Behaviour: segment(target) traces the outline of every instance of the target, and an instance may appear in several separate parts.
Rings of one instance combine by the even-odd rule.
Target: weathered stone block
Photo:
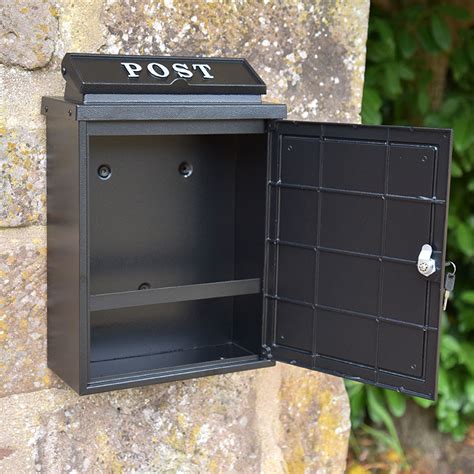
[[[69,390],[52,389],[26,394],[8,396],[0,399],[0,412],[4,414],[0,439],[0,472],[157,472],[214,473],[225,472],[254,473],[313,472],[338,473],[344,470],[348,431],[347,401],[342,386],[331,385],[331,377],[298,370],[277,368],[238,373],[78,398]],[[301,398],[295,399],[295,390]]]
[[[46,248],[44,227],[28,227],[30,228],[1,230],[0,232],[0,396],[12,393],[34,390],[50,386],[53,378],[58,381],[46,367]]]
[[[4,126],[0,131],[0,168],[2,179],[0,198],[0,226],[5,227],[41,224],[45,224],[46,220],[46,156],[44,130],[16,129],[8,129]]]
[[[20,1],[4,1],[0,10],[0,62],[7,65],[20,66],[26,69],[36,69],[46,66],[50,60],[54,51],[58,30],[58,12],[50,0],[24,0]]]
[[[59,31],[60,38],[55,53],[56,58],[59,62],[66,52],[86,52],[90,53],[95,52],[105,43],[105,34],[106,30],[101,21],[102,11],[106,2],[103,0],[62,0],[59,5],[60,18]]]
[[[112,0],[107,3],[103,17],[109,32],[104,52],[115,53],[236,56],[246,57],[267,83],[270,99],[287,102],[291,118],[331,121],[359,121],[359,113],[364,71],[366,34],[369,2],[365,0],[346,2],[324,1],[255,2],[227,3],[207,2],[198,4],[172,1],[132,0],[126,2]]]
[[[281,443],[281,448],[286,464],[287,472],[291,473],[316,472],[330,473],[335,472],[343,472],[346,460],[348,438],[350,431],[350,410],[347,397],[342,380],[328,375],[318,374],[299,368],[282,365],[281,402],[280,410],[281,424],[285,431],[285,435]],[[313,453],[310,457],[307,453]]]
[[[62,77],[58,64],[56,70],[50,71],[46,69],[35,71],[28,71],[0,66],[0,81],[3,87],[2,93],[0,96],[0,123],[9,128],[15,128],[44,129],[45,125],[45,118],[40,114],[41,98],[46,95],[53,96],[62,96],[64,91],[64,86],[65,82]]]

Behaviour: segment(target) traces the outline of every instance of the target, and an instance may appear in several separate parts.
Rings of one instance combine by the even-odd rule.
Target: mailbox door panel
[[[451,131],[413,128],[280,121],[273,123],[270,135],[267,200],[265,286],[266,340],[274,359],[432,399],[436,397],[439,328],[443,291],[447,210],[449,190]],[[417,268],[418,255],[424,243],[432,245],[436,271],[428,277],[421,275]]]

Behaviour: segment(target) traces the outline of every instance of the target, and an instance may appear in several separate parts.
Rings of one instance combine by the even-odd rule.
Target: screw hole
[[[140,284],[138,288],[140,290],[147,290],[151,288],[151,285],[147,282],[143,282],[145,283]]]
[[[178,170],[181,175],[186,178],[190,176],[193,172],[193,167],[190,163],[186,162],[182,162],[179,166]]]
[[[103,164],[105,165],[102,165],[98,168],[97,173],[100,179],[105,180],[109,179],[111,175],[111,170],[110,166]]]

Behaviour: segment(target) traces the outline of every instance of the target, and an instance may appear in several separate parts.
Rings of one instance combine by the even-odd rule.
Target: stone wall
[[[224,472],[255,473],[305,472],[336,473],[344,471],[349,427],[349,406],[341,379],[282,365],[271,368],[79,398],[46,368],[46,295],[45,122],[39,112],[41,95],[62,95],[64,84],[59,70],[62,57],[66,51],[111,53],[246,56],[267,83],[270,99],[288,103],[290,118],[327,121],[359,121],[369,0],[343,0],[196,2],[137,0],[5,0],[0,11],[0,164],[1,168],[0,239],[0,472]]]

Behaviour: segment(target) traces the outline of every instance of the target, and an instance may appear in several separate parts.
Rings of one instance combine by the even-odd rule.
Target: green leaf
[[[459,247],[462,252],[468,257],[474,257],[474,233],[472,228],[465,223],[460,223],[456,230],[456,239]]]
[[[434,401],[421,398],[417,397],[413,397],[414,402],[418,405],[425,409],[430,407],[434,405],[435,403]]]
[[[449,229],[454,229],[459,223],[459,218],[454,214],[450,213],[448,216],[448,225]]]
[[[447,352],[454,353],[458,354],[460,352],[461,348],[461,347],[457,339],[452,336],[448,334],[444,334],[442,338],[441,344],[442,346],[442,352],[447,353]]]
[[[372,124],[377,125],[382,123],[382,116],[380,112],[380,109],[382,105],[382,100],[377,90],[373,88],[367,86],[364,88],[364,92],[362,102],[362,122],[365,124]]]
[[[380,112],[372,110],[364,109],[366,110],[362,110],[361,117],[362,122],[363,124],[374,125],[378,125],[382,124],[382,115]]]
[[[460,361],[468,370],[471,375],[474,375],[474,347],[471,343],[467,342],[462,342],[461,344]]]
[[[365,387],[362,383],[352,382],[350,384],[346,384],[348,391],[350,401],[351,413],[350,412],[351,419],[351,423],[353,427],[357,427],[361,425],[364,420],[366,412],[365,408],[366,404]]]
[[[455,119],[453,123],[454,133],[454,144],[455,150],[459,153],[461,153],[467,149],[470,144],[472,137],[472,131],[470,128],[470,117],[468,112],[465,112]]]
[[[368,414],[370,418],[374,423],[381,424],[385,416],[390,416],[383,405],[383,398],[381,401],[380,389],[372,387],[367,387],[367,404]],[[385,411],[385,415],[383,413]]]
[[[401,10],[401,15],[404,19],[406,23],[411,24],[413,24],[417,22],[423,14],[425,7],[421,5],[414,4],[406,6],[404,9]]]
[[[468,10],[459,6],[450,4],[445,4],[443,5],[437,5],[436,9],[439,13],[461,20],[467,20],[470,18],[470,14]]]
[[[364,89],[363,96],[363,100],[366,106],[370,107],[374,109],[379,109],[382,105],[383,102],[381,97],[378,91],[375,89],[371,87],[365,87]]]
[[[390,410],[393,415],[397,417],[401,417],[405,413],[406,409],[406,396],[398,392],[393,391],[389,390],[385,390],[384,392],[387,403]]]
[[[437,128],[446,128],[450,126],[452,122],[448,119],[447,119],[440,114],[435,112],[436,113],[432,113],[425,115],[423,122],[423,125],[428,127]]]
[[[467,42],[467,49],[468,53],[471,63],[474,63],[474,34],[472,35],[471,35]]]
[[[468,399],[470,402],[474,402],[474,379],[472,378],[468,378],[465,384],[464,390]]]
[[[369,61],[380,62],[393,59],[395,58],[395,53],[396,49],[394,36],[392,28],[390,24],[387,20],[375,17],[370,23],[369,28],[369,33],[376,33],[376,40],[371,41],[368,45],[367,52],[367,57]]]
[[[417,103],[419,112],[423,115],[424,115],[428,112],[430,105],[430,100],[426,89],[423,89],[419,91],[417,99]]]
[[[453,161],[451,165],[451,176],[457,178],[462,176],[463,174],[463,172],[460,166],[454,161]]]
[[[417,47],[417,44],[415,39],[411,33],[404,29],[402,29],[398,36],[398,44],[402,57],[406,59],[411,58],[416,51]]]
[[[471,164],[474,165],[474,146],[472,143],[469,148],[467,150],[466,155],[468,159],[469,159]]]
[[[466,308],[461,310],[458,314],[459,324],[459,330],[465,332],[471,331],[474,330],[474,309],[468,309]]]
[[[461,301],[462,301],[468,304],[474,304],[474,290],[469,290],[461,293],[460,297]]]
[[[450,392],[449,379],[446,370],[442,367],[440,367],[438,375],[438,391],[439,393],[444,395],[449,398]],[[440,404],[437,408],[442,409],[441,405]]]
[[[375,18],[372,23],[373,29],[378,32],[379,36],[381,40],[391,52],[395,52],[395,40],[393,30],[391,24],[387,20],[380,18]]]
[[[396,63],[387,63],[384,67],[384,84],[383,82],[384,89],[388,97],[395,98],[402,94],[402,90],[399,73],[399,69]]]
[[[367,51],[367,60],[377,63],[388,61],[393,59],[393,54],[390,49],[386,47],[386,46],[383,42],[379,41],[380,42],[373,42],[368,46]]]
[[[448,24],[441,17],[437,15],[433,15],[431,18],[431,31],[434,39],[436,43],[439,47],[445,51],[447,51],[450,49],[452,41],[450,30]]]
[[[451,434],[454,440],[460,442],[464,440],[468,431],[469,427],[468,423],[464,420],[460,420],[459,422],[454,428],[451,432]]]
[[[389,434],[381,430],[372,427],[367,425],[363,425],[361,430],[368,434],[375,439],[380,443],[385,446],[397,452],[402,458],[403,461],[405,458],[401,445],[398,439],[393,437]]]
[[[454,78],[458,82],[462,80],[465,74],[469,72],[470,68],[469,60],[467,56],[462,49],[456,49],[451,57],[450,65],[452,69]]]
[[[441,341],[441,349],[440,354],[443,365],[445,369],[450,369],[459,363],[460,359],[461,346],[457,340],[452,336],[448,334],[443,334]]]
[[[401,78],[406,80],[410,80],[410,81],[415,79],[415,73],[413,69],[409,66],[407,64],[401,63],[399,65],[399,74]]]
[[[422,47],[428,52],[433,54],[438,53],[440,49],[432,34],[431,30],[427,24],[419,29],[418,34],[418,38]]]
[[[459,109],[462,104],[463,100],[461,97],[450,97],[444,101],[441,107],[441,113],[446,116],[451,116],[455,114]]]
[[[379,423],[383,423],[387,429],[391,437],[399,444],[400,444],[395,426],[391,417],[384,404],[384,400],[381,394],[380,389],[373,387],[366,387],[367,395],[368,409],[371,419]]]

